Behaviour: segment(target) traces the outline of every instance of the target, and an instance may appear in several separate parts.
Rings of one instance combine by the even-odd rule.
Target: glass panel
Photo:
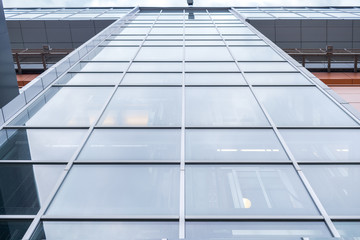
[[[80,73],[76,74],[67,74],[58,81],[57,84],[78,85],[114,85],[118,83],[121,79],[123,74],[121,73]]]
[[[183,34],[183,27],[179,27],[175,28],[175,27],[170,28],[162,27],[155,27],[151,30],[150,34]]]
[[[253,40],[249,41],[243,40],[228,40],[226,41],[228,45],[233,46],[239,46],[254,45],[258,45],[263,46],[268,44],[263,41],[259,41]]]
[[[185,75],[185,84],[192,85],[246,85],[246,83],[241,73],[188,73],[186,74]]]
[[[317,210],[292,166],[278,165],[273,166],[267,165],[258,166],[252,165],[188,165],[186,172],[186,214],[189,215],[277,215],[312,215],[317,214]]]
[[[22,239],[22,238],[26,232],[31,223],[31,221],[27,220],[0,220],[0,239],[3,240],[9,240]]]
[[[86,221],[78,222],[73,221],[69,222],[42,222],[38,227],[35,233],[30,240],[78,240],[82,239],[91,240],[105,239],[118,240],[145,240],[178,239],[178,231],[179,227],[177,222],[143,222],[139,221],[133,222],[118,222],[112,221],[98,222],[100,221],[92,222],[84,222]]]
[[[186,51],[185,56],[185,60],[188,61],[231,61],[233,60],[229,52],[226,47],[186,47],[185,50]]]
[[[239,72],[239,70],[234,62],[186,62],[185,65],[185,71],[190,72]]]
[[[5,160],[70,160],[72,156],[85,136],[87,130],[82,130],[76,129],[72,130],[60,129],[62,130],[52,129],[17,129],[19,130],[11,129],[8,130],[2,130],[2,132],[7,132],[8,137],[4,136],[3,135],[4,141],[0,140],[4,144],[0,144],[0,159]]]
[[[147,34],[150,30],[150,28],[133,27],[125,27],[127,28],[122,28],[119,32],[119,33],[124,34]]]
[[[360,181],[360,165],[302,165],[303,170],[310,183],[329,215],[339,215],[343,216],[350,215],[360,215],[360,201],[359,203],[360,193],[359,189]]]
[[[182,72],[182,62],[136,62],[132,63],[129,69],[130,72]]]
[[[138,47],[99,47],[94,51],[98,51],[97,55],[91,59],[94,61],[129,61],[134,58],[136,53],[138,49]]]
[[[182,83],[182,74],[180,73],[127,73],[124,78],[121,84],[124,85],[181,85]]]
[[[172,41],[168,40],[170,41],[165,40],[153,41],[155,40],[144,41],[144,46],[157,45],[181,45],[181,46],[183,45],[183,41],[181,40],[177,41],[171,40]]]
[[[236,60],[241,61],[281,61],[285,60],[282,57],[269,47],[237,47],[233,46],[229,48],[231,49],[230,50],[233,54]]]
[[[254,34],[251,30],[246,27],[219,27],[218,30],[219,30],[221,34]]]
[[[63,88],[53,87],[48,91],[38,100],[24,111],[9,124],[11,125],[42,126],[88,126],[95,123],[100,112],[111,92],[111,88],[107,88],[103,87],[99,88],[91,87]]]
[[[215,27],[190,27],[188,25],[185,29],[185,34],[218,34],[218,33]]]
[[[253,85],[311,85],[311,84],[302,74],[298,73],[247,73],[245,76],[249,83]]]
[[[276,125],[283,126],[353,126],[358,125],[352,119],[328,98],[315,87],[259,87],[255,89],[257,96],[269,113]]]
[[[46,215],[67,216],[71,215],[86,216],[95,216],[138,215],[179,215],[179,166],[166,165],[74,165],[48,210]]]
[[[121,72],[125,71],[129,64],[128,62],[108,62],[104,63],[98,62],[82,62],[73,68],[72,67],[71,71],[92,72]]]
[[[360,239],[360,221],[348,222],[337,221],[339,222],[334,222],[335,226],[342,237],[350,237],[355,239],[353,240]]]
[[[267,126],[269,125],[265,117],[255,99],[248,88],[242,87],[235,87],[231,88],[225,87],[204,87],[200,88],[196,87],[188,87],[186,90],[186,122],[187,126],[204,126],[225,127],[248,126]]]
[[[79,156],[79,160],[99,160],[97,161],[106,160],[180,160],[180,131],[172,129],[136,129],[138,130],[130,129],[95,129]]]
[[[288,63],[286,62],[239,62],[240,68],[245,72],[271,72],[286,71],[297,72],[297,70]]]
[[[314,237],[326,237],[331,238],[331,235],[325,224],[322,222],[307,221],[301,222],[279,221],[274,222],[256,221],[248,222],[243,221],[241,222],[187,222],[186,227],[186,235],[189,240],[205,239],[209,240],[228,239],[254,239],[258,240],[262,239],[267,240],[289,239],[298,240],[309,237],[311,240]]]
[[[42,165],[20,164],[2,164],[0,167],[0,191],[1,195],[0,208],[0,215],[36,215],[38,211],[47,198],[64,168],[62,165]]]
[[[284,138],[291,151],[297,160],[308,161],[359,161],[360,157],[360,149],[358,144],[360,141],[360,131],[356,129],[315,129],[289,130],[281,129],[281,134]]]
[[[183,51],[182,47],[142,47],[139,52],[136,58],[134,59],[137,61],[181,61],[183,58]]]
[[[102,43],[102,45],[111,46],[118,46],[122,47],[131,45],[132,46],[139,46],[142,42],[141,40],[135,41],[114,40],[115,41],[106,41]]]
[[[219,130],[221,129],[204,130],[188,129],[186,132],[186,160],[207,161],[217,160],[226,161],[224,160],[237,162],[240,161],[263,161],[282,160],[287,161],[288,159],[273,131],[264,129],[253,129],[231,130]]]
[[[146,126],[181,126],[181,88],[171,87],[151,87],[147,88],[141,87],[120,87],[117,91],[111,101],[100,120],[99,124],[103,126],[131,126],[135,127]]]

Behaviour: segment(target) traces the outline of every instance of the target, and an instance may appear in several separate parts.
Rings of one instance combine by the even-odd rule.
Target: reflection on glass
[[[138,130],[130,129],[96,129],[92,134],[81,153],[79,157],[80,160],[151,160],[180,160],[180,131],[172,129],[136,129]]]
[[[281,134],[284,138],[291,151],[297,160],[308,161],[314,161],[318,160],[327,161],[359,161],[360,157],[360,150],[359,146],[360,138],[360,131],[356,129],[304,129],[300,130],[282,129]]]
[[[94,123],[111,92],[111,88],[103,87],[96,88],[94,87],[87,87],[65,88],[53,87],[48,91],[34,103],[25,110],[9,124],[12,125],[41,126],[88,126]]]
[[[47,211],[47,215],[70,215],[89,216],[100,215],[104,216],[129,215],[178,215],[179,201],[179,167],[175,165],[80,165],[76,165],[71,170],[64,183]]]
[[[246,85],[246,83],[241,73],[188,73],[186,74],[185,75],[185,84],[190,85]]]
[[[189,46],[185,48],[185,60],[188,61],[231,61],[233,60],[227,48],[225,47],[197,47],[193,46],[191,47]]]
[[[86,132],[86,130],[46,129],[21,129],[17,130],[13,129],[8,129],[1,132],[7,132],[7,135],[1,135],[0,143],[3,142],[0,146],[0,159],[5,160],[70,160],[70,159],[78,147]]]
[[[94,51],[98,52],[96,56],[92,58],[92,61],[129,61],[133,59],[138,49],[138,47],[99,47]]]
[[[3,240],[13,240],[22,239],[22,238],[26,232],[32,221],[28,220],[0,220],[0,239]]]
[[[360,222],[358,221],[350,222],[349,220],[348,222],[342,221],[338,221],[334,222],[335,226],[337,229],[341,237],[345,237],[354,238],[354,240],[359,239],[360,239]]]
[[[142,221],[130,222],[119,221],[117,222],[112,221],[98,222],[100,221],[92,222],[80,221],[74,222],[54,222],[42,222],[38,227],[31,239],[32,240],[78,240],[82,239],[91,240],[107,239],[116,240],[145,240],[178,239],[178,231],[179,227],[177,222],[168,221],[170,222],[140,222]]]
[[[182,73],[182,62],[133,62],[129,68],[129,72],[178,72]]]
[[[311,239],[314,237],[326,237],[331,238],[331,234],[323,222],[304,221],[305,222],[279,221],[274,222],[268,221],[258,221],[224,222],[220,222],[187,222],[186,227],[186,239],[192,240],[205,239],[209,240],[228,239],[246,239],[267,240],[272,239],[270,240],[287,239],[298,240],[309,237]]]
[[[213,126],[217,127],[244,126],[265,126],[269,125],[262,111],[248,88],[242,87],[193,87],[188,87],[186,90],[186,122],[187,126]]]
[[[181,85],[182,81],[182,74],[180,73],[127,73],[124,78],[121,84],[124,85]]]
[[[230,50],[234,55],[235,59],[238,61],[280,61],[284,60],[281,56],[269,47],[248,47],[250,46],[244,47],[238,47],[233,46],[229,48],[231,49]]]
[[[302,74],[298,73],[246,73],[245,76],[249,83],[253,85],[309,85],[311,84]]]
[[[51,191],[61,173],[64,168],[62,165],[41,165],[19,164],[5,164],[0,166],[0,215],[36,215],[42,203],[43,204]],[[1,237],[1,230],[0,235]]]
[[[118,83],[121,79],[123,74],[121,73],[78,73],[76,74],[67,74],[58,81],[57,80],[56,84],[79,85],[114,85]]]
[[[257,87],[255,91],[259,99],[269,113],[271,117],[278,126],[356,126],[357,124],[350,117],[315,87]]]
[[[245,161],[260,160],[264,161],[279,160],[287,161],[288,160],[277,138],[272,130],[262,129],[253,129],[249,130],[245,129],[239,130],[222,130],[218,129],[208,130],[187,129],[186,132],[186,160],[209,161],[216,160]]]
[[[137,55],[135,59],[137,61],[181,61],[183,58],[183,51],[182,47],[142,47]]]
[[[240,72],[235,63],[236,62],[185,62],[185,71],[190,72]]]
[[[71,69],[71,71],[88,72],[124,72],[129,64],[128,62],[105,62],[107,63],[101,62],[80,62],[80,63],[74,66],[75,67]]]
[[[279,165],[274,166],[266,165],[259,166],[253,165],[188,165],[186,172],[186,214],[189,215],[313,215],[318,213],[314,205],[295,171],[291,166]]]
[[[287,62],[239,62],[239,65],[242,71],[247,72],[274,72],[285,71],[296,72],[298,71]]]
[[[329,215],[360,215],[360,193],[359,189],[360,181],[360,165],[303,165],[302,167],[305,174],[316,193]]]
[[[146,88],[142,87],[120,87],[117,91],[100,120],[100,125],[105,126],[181,126],[181,88],[173,87],[150,87]]]

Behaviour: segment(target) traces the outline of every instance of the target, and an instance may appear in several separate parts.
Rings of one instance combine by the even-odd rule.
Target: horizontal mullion
[[[121,88],[126,87],[161,87],[159,88],[164,87],[182,87],[182,85],[163,85],[157,84],[159,85],[153,84],[143,84],[139,85],[141,84],[134,85],[120,84],[122,85],[117,86]]]
[[[159,126],[149,127],[132,127],[116,126],[96,126],[93,128],[98,129],[181,129],[181,127],[169,127],[167,126],[163,127]]]
[[[53,84],[52,87],[75,87],[73,88],[82,87],[113,87],[117,86],[115,84],[113,85],[108,85],[110,84],[105,85],[89,84],[79,85],[81,84]]]
[[[4,129],[88,129],[91,127],[87,126],[15,126],[17,125],[11,126],[7,125],[2,128]]]
[[[175,221],[179,220],[179,216],[173,215],[164,216],[162,215],[140,215],[118,216],[100,216],[96,215],[90,216],[92,215],[86,216],[51,216],[45,215],[41,217],[41,220],[52,221],[115,221],[119,220],[123,221],[130,220],[142,221],[140,220],[150,221],[148,220],[161,221],[173,220]]]
[[[317,220],[321,220],[325,219],[321,216],[313,215],[315,216],[309,215],[299,215],[289,216],[285,215],[277,216],[262,215],[257,216],[245,215],[237,215],[233,216],[219,215],[220,216],[215,215],[203,216],[188,215],[184,217],[187,220],[205,221],[212,220],[216,221],[229,220],[256,220],[261,221],[265,220],[288,221],[288,220],[293,221],[308,221]]]
[[[3,164],[31,164],[37,165],[41,164],[54,165],[66,165],[67,162],[68,164],[68,160],[62,160],[64,161],[58,160],[23,160],[0,160],[0,165]]]
[[[37,216],[35,215],[0,215],[0,220],[25,220],[23,219],[28,220],[33,219]]]
[[[215,160],[207,160],[209,161],[203,160],[193,160],[189,159],[188,161],[186,158],[185,163],[187,165],[234,165],[232,164],[241,165],[291,165],[294,163],[290,160],[286,161],[282,160],[273,160],[269,161],[263,160],[255,160],[251,161],[247,160],[221,160],[223,159]]]
[[[318,160],[314,161],[310,161],[298,160],[297,163],[299,163],[301,165],[359,165],[360,163],[360,159],[357,161],[324,161],[320,161]]]
[[[186,126],[185,129],[273,129],[273,127],[269,126],[246,126],[230,127],[225,127],[207,126],[196,126],[198,127],[192,126]]]
[[[151,164],[152,165],[179,165],[180,167],[180,158],[177,160],[161,160],[157,161],[153,160],[90,160],[75,160],[74,163],[76,165],[142,165],[146,164],[147,165]]]
[[[277,129],[360,129],[360,126],[277,126]]]
[[[250,86],[245,84],[233,85],[220,85],[222,84],[214,85],[216,84],[208,85],[194,85],[186,84],[185,87],[196,87],[194,88],[201,87],[247,87]]]

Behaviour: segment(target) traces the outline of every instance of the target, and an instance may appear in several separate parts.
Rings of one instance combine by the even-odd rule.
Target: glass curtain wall
[[[360,137],[359,122],[325,94],[307,77],[228,9],[144,9],[135,15],[133,19],[104,41],[20,113],[0,131],[0,230],[0,239],[19,239],[25,234],[33,240],[110,239],[304,239],[323,239],[342,236],[359,237],[359,218],[360,151],[356,145]]]

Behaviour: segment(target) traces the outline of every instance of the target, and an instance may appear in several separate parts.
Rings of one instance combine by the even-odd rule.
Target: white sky
[[[4,7],[45,7],[100,7],[123,6],[155,6],[159,7],[180,6],[186,6],[186,0],[3,0]],[[194,0],[194,6],[266,6],[360,6],[360,0]]]

